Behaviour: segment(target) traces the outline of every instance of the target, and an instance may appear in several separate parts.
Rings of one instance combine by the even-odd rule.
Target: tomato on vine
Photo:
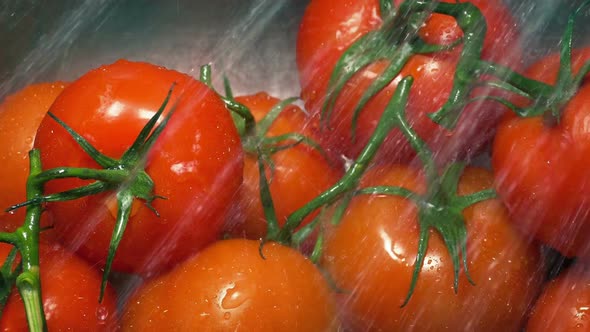
[[[437,231],[430,229],[427,247],[415,286],[408,301],[414,267],[419,250],[423,226],[418,222],[425,212],[410,199],[381,193],[358,195],[352,199],[340,222],[326,237],[325,249],[321,263],[338,288],[343,306],[343,319],[357,330],[390,331],[403,331],[415,329],[426,331],[496,330],[517,331],[523,326],[525,314],[539,291],[544,274],[540,250],[514,229],[503,206],[496,200],[482,201],[463,210],[467,234],[466,252],[467,262],[458,281],[458,288],[454,290],[453,260],[446,243]],[[377,186],[400,186],[423,196],[427,191],[423,173],[407,166],[382,166],[369,171],[361,181],[361,188]],[[493,180],[492,174],[482,169],[466,168],[458,184],[458,194],[462,197],[490,188]],[[435,216],[444,226],[452,221],[442,208]]]
[[[286,220],[287,216],[327,189],[336,182],[342,174],[342,170],[330,163],[327,159],[317,148],[294,138],[290,139],[285,137],[284,141],[265,147],[263,141],[259,151],[252,151],[246,153],[244,169],[244,181],[238,201],[239,206],[237,214],[229,227],[233,234],[245,236],[251,239],[261,239],[268,233],[260,196],[258,158],[256,153],[268,154],[262,159],[266,164],[267,176],[277,219],[282,226]],[[294,105],[285,107],[272,123],[264,136],[268,140],[291,134],[305,135],[311,140],[310,119],[300,108]],[[279,104],[280,100],[265,93],[259,93],[254,95],[237,97],[234,100],[249,108],[258,124],[275,107]],[[306,217],[301,226],[306,225],[317,215],[317,211]]]
[[[259,241],[240,239],[232,239],[217,242],[178,266],[170,272],[143,285],[127,304],[122,319],[122,331],[148,331],[183,330],[224,331],[242,330],[247,331],[331,331],[337,328],[336,309],[331,290],[321,273],[311,262],[294,249],[272,242],[261,245]]]
[[[86,262],[58,245],[42,243],[40,247],[40,263],[43,305],[46,317],[48,331],[82,330],[87,331],[116,331],[118,322],[116,300],[114,289],[108,286],[102,301],[98,301],[101,283],[101,274]],[[28,327],[25,312],[20,294],[14,289],[0,315],[0,331],[28,331]],[[0,243],[0,261],[5,261],[12,247],[8,244]]]
[[[150,64],[120,60],[89,72],[68,86],[55,101],[50,110],[52,116],[47,116],[40,125],[34,145],[39,148],[44,169],[68,166],[68,174],[88,179],[89,172],[100,178],[95,181],[61,177],[46,183],[46,193],[50,195],[79,188],[77,199],[48,203],[47,211],[52,217],[61,242],[91,262],[103,264],[112,258],[113,248],[118,246],[112,263],[115,270],[150,275],[169,268],[219,238],[230,200],[241,184],[243,164],[241,143],[229,112],[215,92],[187,75]],[[152,120],[160,107],[164,107],[163,114],[166,118],[154,130]],[[79,167],[91,169],[79,171]]]
[[[390,18],[394,10],[386,7],[387,1],[370,0],[354,1],[314,0],[307,7],[299,32],[297,44],[297,60],[302,90],[302,98],[313,116],[324,121],[324,146],[355,159],[367,142],[380,116],[402,77],[412,75],[415,81],[408,106],[407,114],[410,123],[442,161],[460,156],[472,155],[492,137],[494,125],[504,110],[500,105],[482,101],[467,105],[467,110],[463,112],[454,130],[447,130],[430,119],[430,115],[441,108],[451,95],[459,57],[434,52],[432,45],[424,46],[427,42],[440,43],[439,50],[448,44],[447,35],[452,36],[454,43],[462,33],[451,16],[435,14],[416,32],[422,39],[411,44],[406,40],[416,37],[408,32],[409,36],[401,35],[410,23],[401,15]],[[514,32],[514,21],[505,7],[498,1],[472,1],[473,9],[478,8],[490,27],[481,42],[483,58],[489,60],[499,43],[504,46],[517,44],[518,33]],[[387,139],[380,153],[380,159],[407,161],[415,154],[399,131],[395,130]],[[473,24],[474,33],[485,33],[480,24]],[[515,59],[509,63],[514,64],[520,61],[520,52],[515,51]],[[410,9],[414,2],[404,2]],[[482,90],[475,95],[490,92]],[[338,71],[343,72],[338,76],[333,75]],[[402,10],[400,5],[396,10]],[[368,93],[373,97],[367,98]]]
[[[545,83],[555,85],[555,90],[563,89],[561,97],[555,98],[556,103],[540,110],[546,113],[531,117],[522,118],[512,114],[508,115],[498,128],[493,147],[492,162],[496,177],[496,186],[500,196],[507,206],[515,222],[523,231],[557,250],[566,256],[590,256],[590,248],[588,243],[590,228],[590,176],[586,170],[586,166],[590,161],[590,129],[587,125],[587,120],[590,115],[590,85],[582,77],[581,66],[590,58],[587,50],[573,51],[573,59],[564,61],[571,64],[571,69],[562,69],[561,56],[553,55],[540,60],[525,72],[527,76]],[[570,78],[563,79],[567,73],[571,70]],[[558,76],[562,76],[562,81],[558,85]],[[582,83],[579,87],[575,81]]]
[[[33,146],[34,139],[39,125],[55,99],[67,85],[62,82],[50,82],[33,84],[5,98],[0,107],[0,158],[2,166],[0,170],[0,229],[7,231],[12,231],[21,225],[25,214],[24,210],[17,210],[7,214],[5,210],[12,205],[24,201],[26,197],[25,191],[28,172],[28,152]]]

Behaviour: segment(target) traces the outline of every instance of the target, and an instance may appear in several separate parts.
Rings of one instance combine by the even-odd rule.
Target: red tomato
[[[557,80],[558,72],[560,64],[560,53],[556,53],[545,57],[536,62],[527,69],[526,73],[533,78],[549,84],[554,84]],[[590,60],[590,47],[587,48],[575,49],[572,52],[571,64],[573,73],[577,74],[586,61]],[[587,80],[588,76],[584,79]]]
[[[325,145],[350,157],[356,157],[366,144],[402,76],[411,75],[415,78],[406,111],[408,119],[416,131],[439,155],[439,159],[443,160],[466,154],[474,154],[492,135],[492,130],[503,107],[488,102],[469,105],[459,121],[458,127],[452,131],[447,131],[430,120],[426,115],[439,109],[448,98],[452,85],[457,57],[425,55],[413,56],[395,79],[375,96],[362,110],[357,124],[356,141],[351,140],[351,120],[354,109],[365,90],[390,63],[384,60],[374,63],[356,74],[345,86],[337,99],[323,136]],[[302,20],[297,43],[297,60],[302,90],[302,98],[313,116],[319,117],[326,98],[326,92],[333,69],[339,58],[350,45],[369,32],[380,28],[382,24],[378,0],[314,0],[309,5]],[[502,40],[501,44],[516,42],[505,36],[517,37],[513,32],[512,19],[501,4],[487,5],[478,3],[491,28],[488,32],[484,54],[497,54],[496,48],[488,49],[489,44],[496,44],[498,40]],[[379,159],[409,160],[413,155],[413,151],[398,130],[394,130],[384,144]],[[427,24],[422,31],[433,39],[441,39],[445,32],[433,33],[437,29]],[[432,18],[429,24],[450,19],[439,14]]]
[[[267,171],[267,178],[270,183],[270,190],[279,224],[283,225],[287,216],[329,188],[338,181],[342,174],[341,170],[334,167],[316,150],[302,142],[297,146],[274,153],[271,158],[274,168],[274,172]],[[234,225],[230,225],[232,234],[242,235],[252,239],[263,238],[266,234],[267,226],[260,198],[258,158],[252,154],[247,154],[245,159],[244,174],[244,180],[239,201],[239,215],[234,218]],[[306,128],[309,120],[304,112],[298,106],[291,106],[284,110],[269,129],[268,137],[281,135],[289,133],[309,134]],[[249,108],[258,122],[281,100],[272,97],[265,93],[259,93],[251,96],[239,97],[235,99]],[[306,218],[302,225],[310,222],[318,213],[313,213]],[[280,144],[293,143],[288,141]]]
[[[590,256],[590,248],[588,244],[590,228],[590,174],[585,170],[590,160],[590,128],[587,124],[590,116],[590,84],[583,84],[575,95],[563,109],[562,118],[558,124],[550,126],[544,123],[543,117],[527,118],[519,118],[514,115],[507,116],[498,129],[493,148],[492,161],[496,176],[497,191],[507,206],[513,218],[526,233],[553,247],[566,256]],[[553,56],[533,66],[526,74],[531,77],[551,84],[555,82],[558,63]],[[580,60],[576,60],[574,68],[579,68]]]
[[[407,331],[411,330],[430,331],[519,331],[528,308],[536,296],[544,273],[539,249],[531,245],[514,230],[502,205],[496,200],[489,200],[475,204],[463,211],[468,232],[467,253],[469,272],[476,285],[471,285],[462,271],[457,294],[453,290],[453,267],[450,256],[438,232],[432,231],[424,261],[414,293],[405,307],[400,308],[408,292],[418,248],[419,230],[416,204],[400,197],[363,195],[353,198],[341,222],[326,239],[323,265],[338,287],[343,290],[342,297],[344,319],[356,329],[364,331]],[[425,190],[424,180],[421,174],[405,166],[390,166],[375,169],[366,174],[361,186],[389,185],[405,187],[419,193]],[[466,169],[459,184],[459,195],[465,195],[489,188],[492,183],[491,173],[481,169]]]
[[[102,303],[98,303],[102,275],[87,263],[76,256],[57,245],[40,244],[40,269],[43,304],[49,331],[117,331],[117,311],[115,293],[109,284],[106,290]],[[23,303],[19,293],[15,290],[10,296],[0,317],[0,331],[28,331],[28,327]],[[1,242],[0,247],[0,261],[4,262],[12,247]]]
[[[5,212],[5,209],[12,205],[26,200],[26,183],[29,172],[29,162],[28,153],[32,148],[37,129],[52,103],[65,87],[65,83],[60,82],[34,84],[27,87],[6,98],[0,105],[0,155],[1,166],[0,171],[0,229],[7,231],[12,231],[24,223],[25,209],[20,209],[10,213]]]
[[[568,270],[563,272],[546,286],[531,312],[527,326],[526,332],[533,332],[550,331],[554,332],[577,331],[590,331],[590,323],[588,319],[590,307],[590,273],[587,267],[575,264]]]
[[[274,243],[268,243],[263,246],[264,259],[259,254],[260,241],[233,239],[218,242],[183,263],[167,274],[148,282],[131,298],[123,315],[122,326],[123,331],[163,331],[178,330],[195,331],[329,331],[336,327],[336,312],[330,288],[320,272],[309,260],[293,249]]]
[[[519,41],[520,36],[517,28],[517,24],[509,10],[503,3],[503,1],[495,0],[461,0],[458,2],[469,2],[475,5],[483,14],[486,20],[487,26],[487,32],[484,41],[482,56],[484,59],[513,67],[518,67],[520,62],[521,52]],[[450,45],[463,36],[463,32],[455,20],[452,16],[434,13],[428,18],[424,26],[419,30],[419,34],[427,43],[441,45]],[[457,48],[452,51],[454,56],[458,56],[461,48]],[[453,3],[456,0],[442,0],[441,2]],[[404,1],[402,0],[396,0],[394,1],[398,6]],[[502,53],[497,51],[502,49]]]
[[[161,105],[173,82],[177,83],[168,107],[177,103],[176,111],[147,157],[146,171],[155,183],[155,194],[166,198],[153,201],[153,207],[160,213],[159,217],[139,200],[135,200],[130,219],[114,260],[113,270],[150,274],[170,267],[219,238],[230,200],[241,184],[243,169],[243,154],[239,137],[229,113],[218,96],[203,84],[181,73],[145,63],[121,61],[91,71],[67,87],[51,107],[51,111],[85,138],[101,152],[111,157],[119,158],[135,139],[141,129]],[[64,244],[92,262],[104,263],[117,214],[114,194],[110,192],[72,201],[50,204],[47,209],[54,217],[55,228]],[[51,118],[46,117],[39,128],[35,145],[41,149],[43,165],[47,168],[62,166],[98,168],[97,164],[79,147],[65,130]],[[89,183],[78,179],[52,180],[45,187],[50,194]]]

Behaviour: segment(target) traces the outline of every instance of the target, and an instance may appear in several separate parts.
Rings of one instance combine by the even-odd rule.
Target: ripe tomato
[[[402,76],[413,75],[414,82],[406,111],[408,119],[418,133],[443,160],[464,154],[474,154],[492,135],[492,129],[503,109],[494,103],[484,102],[469,105],[459,121],[458,127],[451,131],[447,131],[430,120],[426,115],[439,109],[447,99],[451,90],[457,57],[427,54],[413,56],[394,80],[369,101],[360,113],[354,142],[351,135],[351,121],[354,109],[367,88],[384,70],[390,63],[385,60],[373,63],[359,72],[346,84],[336,101],[323,136],[325,145],[350,157],[356,157],[366,144]],[[348,0],[344,1],[326,0],[313,0],[309,5],[302,20],[297,42],[297,61],[303,97],[307,108],[313,116],[319,117],[326,98],[329,80],[337,61],[347,48],[364,35],[382,26],[378,0]],[[503,45],[515,43],[516,35],[513,31],[512,19],[505,8],[497,1],[476,1],[491,28],[488,32],[484,57],[494,54],[498,43]],[[398,130],[394,130],[384,144],[379,159],[409,160],[413,155],[413,151]],[[422,30],[424,35],[435,41],[443,40],[448,31],[437,31],[438,21],[448,22],[449,17],[436,14]],[[451,18],[452,31],[451,35],[458,36],[457,24]]]
[[[530,315],[526,331],[530,332],[553,331],[551,332],[572,331],[586,331],[590,330],[590,325],[588,318],[590,307],[590,273],[587,266],[575,264],[565,271],[564,271],[547,285],[545,287],[540,297],[537,301]]]
[[[129,147],[145,124],[162,104],[172,84],[176,85],[166,112],[176,103],[176,111],[147,157],[146,171],[155,183],[154,194],[166,197],[153,201],[153,207],[160,213],[159,217],[136,198],[131,212],[131,216],[113,263],[113,270],[150,274],[170,267],[214,241],[220,234],[229,201],[241,184],[243,169],[243,154],[239,137],[230,115],[217,95],[203,84],[181,73],[145,63],[121,61],[88,72],[66,88],[51,107],[51,111],[104,154],[118,159]],[[49,204],[48,210],[54,217],[55,228],[64,244],[92,262],[104,263],[117,214],[116,203],[113,193],[104,193],[72,201]],[[44,168],[63,166],[97,168],[97,164],[81,149],[64,129],[51,118],[46,117],[40,125],[35,144],[41,151]],[[50,194],[89,183],[78,179],[62,179],[48,182],[46,188]]]
[[[438,232],[432,231],[423,265],[413,294],[406,306],[400,309],[408,292],[418,247],[419,229],[416,205],[406,199],[394,196],[378,196],[364,195],[353,198],[341,222],[326,239],[325,250],[322,263],[338,287],[342,289],[343,317],[357,330],[384,331],[407,331],[416,329],[422,331],[519,331],[525,313],[537,294],[544,273],[539,249],[531,245],[514,230],[505,210],[498,200],[489,200],[478,203],[463,211],[467,228],[467,254],[469,273],[476,285],[471,285],[462,271],[457,294],[453,290],[453,265],[446,247]],[[373,169],[362,179],[362,186],[388,185],[405,187],[419,193],[425,190],[423,176],[416,171],[405,166],[389,166]],[[492,183],[491,173],[481,169],[466,169],[459,184],[459,195],[465,195],[489,188]]]
[[[309,260],[293,249],[274,243],[266,243],[262,250],[264,258],[259,253],[260,242],[252,240],[234,239],[219,241],[183,263],[167,274],[147,282],[130,300],[123,314],[122,331],[160,331],[177,330],[226,331],[242,330],[247,331],[328,331],[336,327],[336,312],[330,288],[320,272]]]
[[[590,84],[584,83],[562,111],[562,118],[557,125],[546,125],[542,116],[531,118],[520,118],[510,114],[499,126],[493,147],[492,162],[496,176],[497,191],[507,206],[514,220],[524,232],[555,248],[566,256],[590,256],[590,248],[588,243],[590,228],[590,175],[585,170],[590,160],[590,129],[587,124],[587,120],[590,115]],[[557,74],[558,62],[555,57],[550,57],[531,67],[526,75],[550,84],[554,84]],[[580,68],[581,58],[575,57],[574,68]]]
[[[519,66],[521,55],[521,50],[519,42],[519,34],[516,22],[509,10],[504,6],[503,1],[493,0],[461,0],[458,2],[470,2],[476,6],[482,13],[485,17],[487,24],[487,32],[484,41],[482,57],[487,60],[510,66],[515,68]],[[441,45],[450,45],[463,36],[463,32],[453,17],[446,15],[434,13],[427,20],[418,33],[427,43]],[[452,50],[452,56],[459,56],[460,47]],[[396,5],[400,5],[404,0],[395,0]],[[440,2],[446,2],[451,3],[456,0],[443,0]],[[498,50],[504,50],[499,53]]]
[[[65,87],[65,82],[54,82],[50,83],[40,83],[31,85],[6,98],[0,105],[0,155],[1,166],[0,171],[0,229],[7,231],[12,231],[24,223],[25,210],[21,209],[10,213],[5,212],[5,209],[12,205],[26,200],[26,183],[29,171],[29,162],[28,153],[32,148],[37,129],[52,103]]]
[[[114,290],[108,285],[102,303],[98,303],[101,281],[101,274],[87,263],[58,245],[41,243],[40,248],[40,274],[42,289],[43,304],[49,331],[117,331],[117,310]],[[19,293],[15,289],[9,298],[0,317],[0,331],[28,331],[28,327],[23,303]],[[4,262],[12,247],[1,242],[0,247],[0,262]]]
[[[318,151],[304,143],[298,145],[272,154],[271,159],[274,166],[274,172],[268,171],[266,176],[270,183],[270,190],[279,224],[283,225],[288,215],[304,205],[337,182],[343,171],[332,166]],[[267,225],[260,198],[258,158],[252,154],[247,154],[245,158],[244,173],[244,179],[239,200],[238,215],[234,219],[235,225],[230,225],[232,234],[241,235],[251,239],[263,238],[267,232]],[[269,129],[268,137],[277,136],[290,133],[309,135],[307,127],[309,120],[305,113],[298,107],[293,105],[285,109],[278,117]],[[258,122],[281,100],[262,92],[251,96],[239,97],[235,99],[249,108]],[[313,213],[306,218],[302,225],[310,222],[318,213]],[[280,145],[292,143],[294,141],[287,141]]]

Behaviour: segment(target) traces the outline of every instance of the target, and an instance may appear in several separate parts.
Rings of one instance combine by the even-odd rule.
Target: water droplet
[[[229,312],[225,312],[223,316],[225,320],[229,320],[231,317],[231,313]]]
[[[235,309],[242,305],[247,299],[242,292],[240,292],[234,284],[231,288],[227,288],[225,294],[223,294],[221,301],[221,307],[227,310]]]
[[[104,324],[108,318],[109,316],[109,312],[107,308],[103,305],[99,305],[96,311],[96,316],[99,322]]]

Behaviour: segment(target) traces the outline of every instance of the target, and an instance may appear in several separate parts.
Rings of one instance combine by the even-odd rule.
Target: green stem
[[[397,88],[393,97],[384,111],[371,138],[355,162],[348,170],[342,178],[333,186],[306,204],[306,205],[289,215],[285,224],[278,235],[278,239],[284,242],[287,242],[294,230],[298,227],[305,217],[320,207],[326,204],[330,204],[337,200],[341,195],[355,188],[381,145],[391,130],[397,126],[399,122],[395,114],[404,112],[411,86],[413,82],[413,78],[409,76],[401,80]]]
[[[452,90],[449,97],[441,109],[429,115],[433,121],[450,130],[455,127],[466,101],[469,97],[473,83],[480,77],[478,62],[481,57],[484,39],[486,34],[487,26],[484,16],[476,6],[468,2],[462,3],[445,3],[439,2],[435,8],[435,12],[453,16],[464,33],[462,51],[455,72]]]
[[[42,211],[42,207],[39,203],[27,206],[25,222],[15,233],[17,242],[17,246],[21,254],[22,272],[17,278],[16,283],[24,303],[29,327],[30,331],[47,331],[41,293],[41,283],[39,273],[39,246],[40,218]],[[42,168],[39,150],[34,149],[29,152],[30,164],[30,171],[26,186],[27,200],[33,200],[43,196],[43,185],[36,181],[36,177],[42,172]]]
[[[479,69],[483,74],[492,75],[506,82],[529,95],[531,99],[547,98],[551,95],[553,88],[552,86],[539,81],[528,78],[514,71],[507,67],[479,59],[478,64]]]
[[[46,323],[44,314],[40,289],[41,289],[38,265],[35,270],[29,270],[20,274],[17,278],[16,283],[17,286],[25,307],[29,331],[33,332],[40,331],[47,331]]]
[[[36,176],[35,180],[38,184],[45,183],[54,179],[69,178],[77,178],[85,180],[89,179],[103,181],[109,183],[121,183],[130,177],[130,171],[125,169],[94,169],[84,168],[64,167],[60,167],[43,171]]]

